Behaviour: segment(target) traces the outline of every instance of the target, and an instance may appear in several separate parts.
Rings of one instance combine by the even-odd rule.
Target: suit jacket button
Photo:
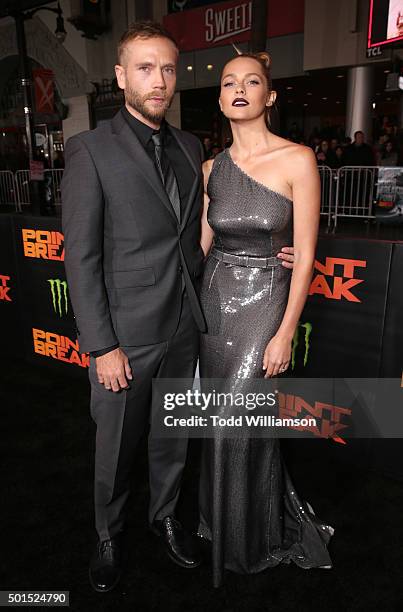
[[[178,268],[178,272],[182,272],[183,269],[181,264]]]

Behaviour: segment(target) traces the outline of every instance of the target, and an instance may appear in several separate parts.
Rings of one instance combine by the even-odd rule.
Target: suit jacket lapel
[[[112,131],[118,136],[119,141],[136,164],[141,170],[144,178],[149,183],[170,213],[175,221],[177,221],[174,210],[159,176],[155,165],[146,152],[134,132],[127,123],[120,110],[112,120]]]
[[[194,173],[194,179],[187,201],[183,203],[181,218],[181,229],[183,229],[187,222],[196,193],[197,189],[199,185],[200,175],[199,161],[193,153],[183,142],[180,130],[179,130],[169,125],[170,130],[190,164]]]

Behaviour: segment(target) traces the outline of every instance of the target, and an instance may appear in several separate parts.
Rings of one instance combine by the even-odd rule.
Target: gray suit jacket
[[[205,331],[205,323],[198,299],[197,290],[203,267],[203,253],[200,247],[200,217],[202,205],[202,170],[203,150],[198,138],[170,126],[172,133],[188,159],[193,175],[193,185],[187,202],[182,203],[181,223],[179,224],[154,165],[120,111],[110,122],[106,122],[94,130],[75,135],[67,141],[65,152],[65,169],[61,185],[62,197],[62,222],[65,241],[65,267],[81,352],[96,351],[116,344],[133,346],[157,343],[166,340],[174,333],[180,314],[182,279],[183,274],[194,318],[200,330]]]

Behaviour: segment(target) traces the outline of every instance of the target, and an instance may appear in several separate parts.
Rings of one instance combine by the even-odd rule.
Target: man
[[[335,168],[339,167],[339,160],[337,155],[336,150],[339,145],[337,138],[332,138],[330,142],[326,156],[326,165],[327,165],[331,168]]]
[[[373,150],[365,141],[365,136],[363,132],[359,130],[354,133],[354,141],[347,148],[345,152],[345,165],[350,166],[371,166],[375,165],[375,160]]]
[[[136,22],[123,34],[118,47],[118,63],[115,67],[118,84],[125,92],[125,105],[113,119],[92,131],[76,135],[67,142],[65,154],[66,166],[62,183],[65,265],[81,351],[90,352],[91,414],[97,425],[95,464],[95,518],[99,541],[90,565],[90,581],[96,591],[109,591],[117,584],[121,573],[121,543],[132,463],[138,441],[148,425],[153,407],[152,378],[193,378],[197,360],[199,332],[206,330],[197,295],[197,283],[202,273],[204,256],[200,246],[200,215],[202,200],[202,145],[196,137],[169,126],[163,119],[175,92],[178,49],[172,37],[158,23]],[[187,439],[158,439],[151,424],[148,442],[150,494],[149,519],[151,528],[164,544],[171,559],[184,568],[196,568],[200,563],[200,555],[192,540],[174,516],[187,450]],[[284,265],[293,258],[284,249]]]

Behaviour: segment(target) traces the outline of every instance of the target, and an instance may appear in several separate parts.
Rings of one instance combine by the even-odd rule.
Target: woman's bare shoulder
[[[313,150],[309,146],[293,143],[293,145],[289,152],[289,158],[292,162],[292,164],[298,164],[301,170],[306,169],[311,166],[317,168],[317,162],[316,157]]]
[[[312,168],[317,168],[317,163],[315,155],[312,149],[308,146],[301,144],[295,143],[284,138],[278,137],[278,146],[277,150],[278,154],[278,159],[285,163],[286,167],[291,170],[291,168],[293,173],[301,171],[302,173]]]
[[[303,144],[299,144],[279,136],[275,136],[275,139],[273,139],[274,150],[283,153],[288,156],[288,155],[292,155],[305,157],[314,156],[313,152],[311,148]]]

